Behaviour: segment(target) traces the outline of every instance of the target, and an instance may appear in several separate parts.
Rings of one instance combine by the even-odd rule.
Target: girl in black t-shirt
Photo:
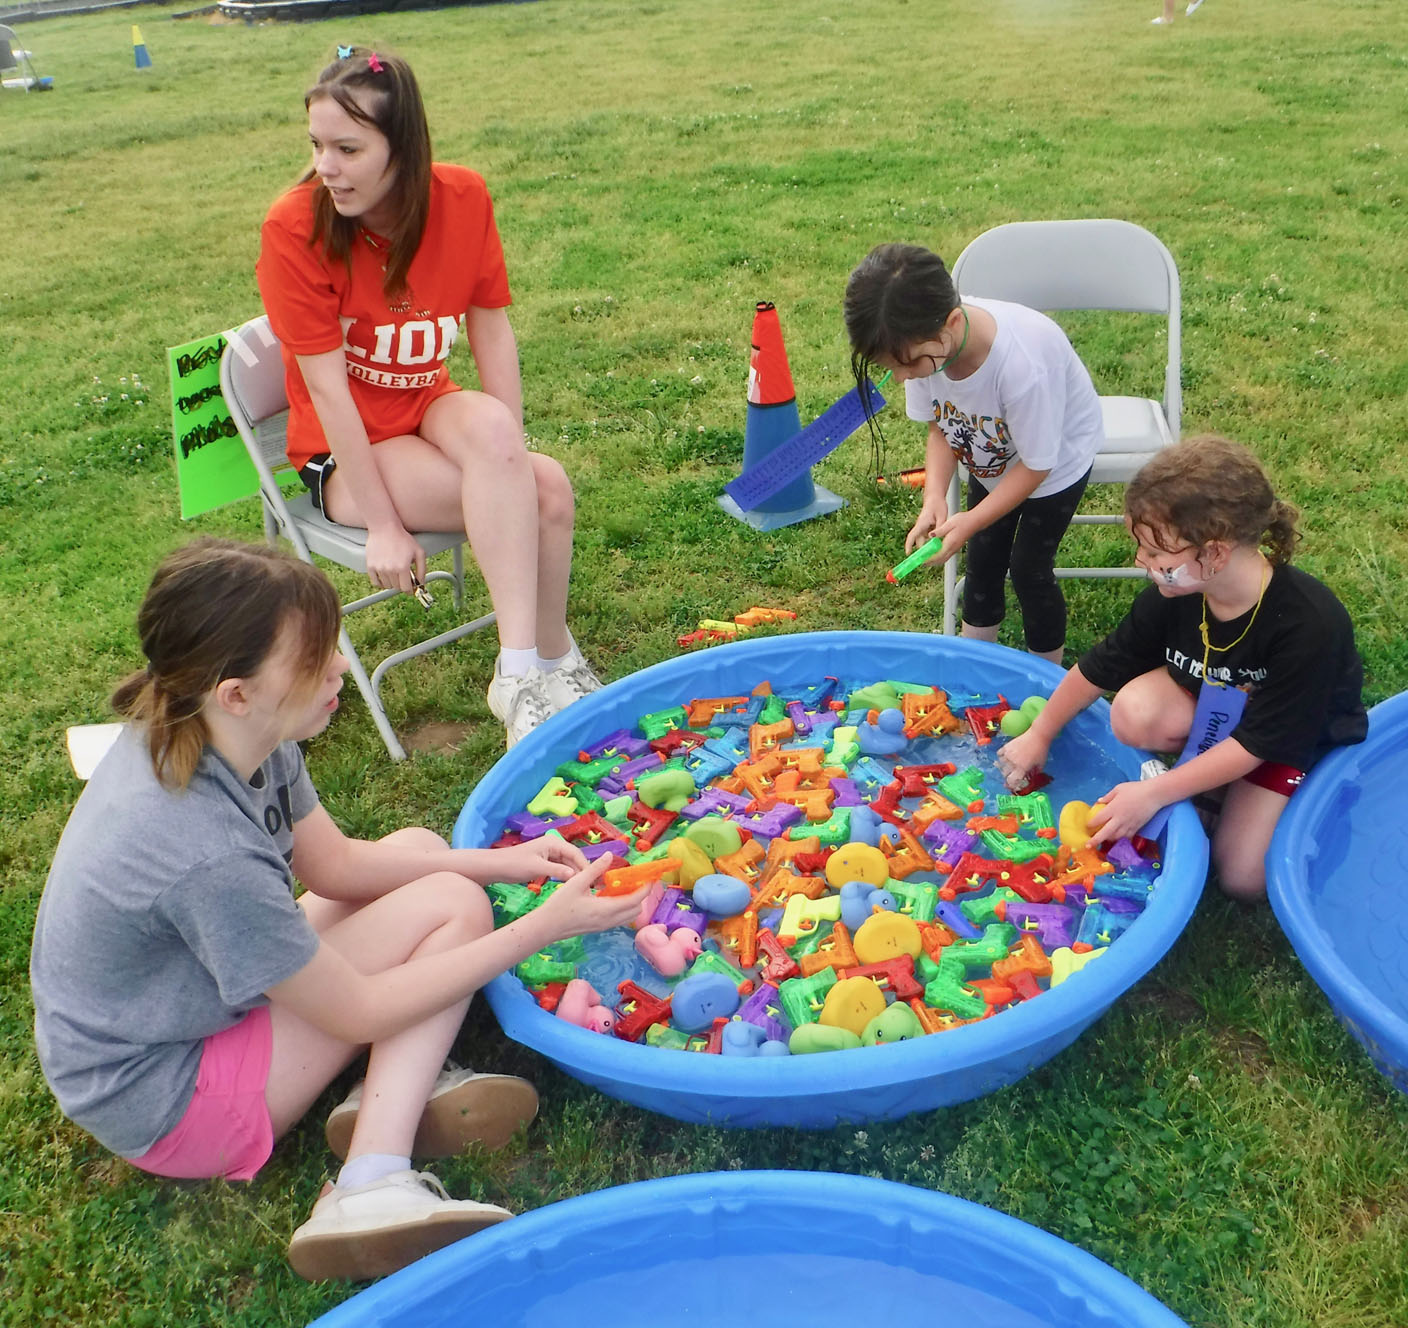
[[[1362,741],[1367,731],[1360,662],[1348,613],[1327,586],[1288,563],[1297,539],[1295,509],[1277,498],[1252,452],[1223,438],[1205,435],[1167,448],[1147,463],[1127,489],[1124,519],[1137,545],[1136,560],[1154,584],[1139,594],[1123,622],[1070,670],[1028,732],[1008,742],[997,758],[1014,788],[1041,766],[1064,724],[1104,693],[1114,691],[1110,723],[1118,740],[1156,752],[1184,752],[1174,769],[1111,788],[1090,820],[1093,842],[1104,843],[1139,832],[1159,810],[1179,800],[1219,790],[1223,797],[1212,833],[1212,859],[1224,892],[1248,901],[1265,894],[1265,855],[1280,813],[1309,768],[1332,747]]]

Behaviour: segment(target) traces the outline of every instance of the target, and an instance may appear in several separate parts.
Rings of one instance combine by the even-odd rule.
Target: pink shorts
[[[273,1145],[273,1131],[265,1096],[272,1055],[272,1031],[269,1007],[256,1008],[235,1025],[204,1040],[196,1087],[188,1108],[176,1126],[141,1157],[130,1159],[133,1165],[154,1175],[185,1179],[221,1177],[241,1181],[251,1179],[269,1158]]]

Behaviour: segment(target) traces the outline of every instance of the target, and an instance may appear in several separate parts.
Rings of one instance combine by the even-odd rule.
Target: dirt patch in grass
[[[469,733],[470,726],[466,723],[432,721],[415,730],[404,739],[404,744],[408,750],[448,755],[456,752]]]
[[[1185,1026],[1203,1022],[1206,1016],[1202,1005],[1190,994],[1182,989],[1155,982],[1142,984],[1127,995],[1126,999],[1133,1009],[1154,1013],[1165,1023],[1175,1026]]]
[[[133,1179],[138,1171],[131,1164],[118,1157],[107,1157],[88,1164],[82,1169],[86,1180],[100,1186],[115,1187]]]
[[[1273,1072],[1274,1060],[1267,1042],[1261,1035],[1251,1030],[1226,1027],[1215,1032],[1215,1040],[1220,1052],[1236,1064],[1249,1076],[1258,1080],[1269,1078]]]

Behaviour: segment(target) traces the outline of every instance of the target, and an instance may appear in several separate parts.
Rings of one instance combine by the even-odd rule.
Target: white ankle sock
[[[538,654],[536,648],[528,648],[522,649],[501,647],[498,657],[498,671],[504,677],[524,676],[535,668],[540,667]]]
[[[407,1156],[371,1153],[349,1158],[342,1167],[335,1182],[336,1187],[351,1188],[369,1184],[391,1174],[410,1169],[411,1159]]]

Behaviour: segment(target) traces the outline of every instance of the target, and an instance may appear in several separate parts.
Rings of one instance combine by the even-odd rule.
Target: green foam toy
[[[824,1025],[817,1023],[807,1023],[795,1028],[789,1039],[788,1046],[791,1054],[798,1055],[820,1052],[851,1049],[862,1045],[861,1038],[849,1029]]]
[[[698,792],[693,777],[682,768],[664,769],[640,777],[636,782],[637,795],[644,805],[651,808],[663,808],[678,813]]]
[[[701,818],[683,832],[684,836],[696,844],[713,860],[738,851],[742,845],[742,835],[738,825],[719,816],[707,816]]]

